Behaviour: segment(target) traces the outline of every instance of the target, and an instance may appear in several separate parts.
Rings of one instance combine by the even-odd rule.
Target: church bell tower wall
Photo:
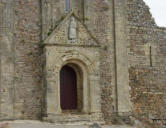
[[[53,90],[48,90],[44,79],[48,74],[43,74],[47,59],[44,54],[51,52],[53,59],[49,59],[48,67],[53,65],[56,68],[58,60],[54,57],[64,58],[57,56],[63,52],[64,56],[69,52],[71,52],[70,56],[76,57],[77,61],[70,60],[62,61],[66,64],[70,61],[83,67],[89,67],[83,64],[86,59],[83,59],[81,64],[79,58],[82,54],[91,60],[90,65],[96,65],[97,72],[91,74],[86,78],[92,80],[86,85],[90,85],[92,103],[84,102],[88,107],[84,107],[84,112],[99,112],[104,118],[107,123],[113,122],[123,118],[128,121],[128,117],[132,116],[137,119],[144,120],[160,125],[166,123],[166,116],[165,112],[166,104],[166,90],[165,86],[166,80],[165,78],[166,74],[166,55],[165,51],[166,47],[166,28],[157,27],[150,13],[148,8],[142,0],[0,0],[0,120],[22,119],[35,120],[39,120],[46,116],[50,112],[55,111],[55,101],[53,102],[46,93],[50,91],[51,97],[56,100],[54,96],[59,95]],[[67,27],[62,31],[58,31],[51,43],[46,45],[46,51],[44,51],[44,43],[52,34],[62,22],[66,17],[68,21],[61,26]],[[50,83],[49,87],[54,87],[55,80],[49,76]],[[52,77],[57,73],[55,72],[47,71],[52,73]],[[62,40],[62,34],[66,38]],[[64,44],[53,44],[56,43],[68,43]],[[55,53],[58,49],[60,53]],[[67,17],[68,14],[72,18]],[[93,93],[96,97],[93,98]],[[54,108],[51,107],[53,103]],[[50,108],[49,111],[45,109]],[[96,45],[94,42],[98,42]],[[48,99],[48,105],[46,102]]]

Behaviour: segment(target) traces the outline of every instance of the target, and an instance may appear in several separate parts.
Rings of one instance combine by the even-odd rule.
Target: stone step
[[[55,122],[59,124],[83,124],[81,125],[89,124],[87,125],[91,124],[91,121],[88,115],[81,115],[83,116],[77,115],[66,115],[62,116],[63,115],[59,116],[56,116],[55,119],[56,121]]]
[[[77,114],[61,114],[59,115],[55,115],[51,117],[44,119],[46,121],[55,122],[53,123],[62,124],[80,124],[85,125],[85,124],[89,125],[94,123],[97,122],[101,124],[104,124],[103,118],[100,119],[100,116],[99,118],[95,117],[92,117],[92,115],[86,114],[81,114],[83,115]]]
[[[4,122],[0,122],[0,128],[135,128],[135,127],[123,125],[120,126],[120,125],[115,126],[115,125],[110,126],[106,125],[90,124],[92,125],[82,125],[66,124],[61,124],[51,123],[36,121],[32,121],[23,120],[19,121],[12,121]]]

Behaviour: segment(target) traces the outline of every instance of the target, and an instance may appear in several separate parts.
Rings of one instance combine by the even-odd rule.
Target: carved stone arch
[[[92,73],[96,73],[94,64],[92,63],[90,59],[76,51],[69,51],[67,52],[63,55],[61,57],[62,61],[61,62],[63,63],[72,60],[70,61],[74,61],[78,63],[82,63],[82,64],[86,65],[87,69],[88,69],[89,73],[94,74]],[[60,64],[62,65],[64,64]]]
[[[100,79],[100,70],[99,65],[100,57],[99,52],[97,48],[87,47],[82,47],[72,46],[74,47],[67,46],[67,47],[60,45],[47,45],[45,48],[46,62],[45,71],[46,85],[47,89],[46,96],[46,116],[47,114],[46,120],[51,120],[55,121],[58,118],[63,118],[64,113],[65,115],[65,111],[61,105],[61,81],[60,83],[61,78],[63,78],[60,74],[64,66],[67,66],[71,68],[75,71],[76,75],[79,79],[79,83],[77,79],[78,84],[77,85],[77,89],[83,87],[82,91],[80,90],[76,93],[81,95],[82,92],[82,98],[81,96],[77,96],[77,103],[82,103],[80,104],[76,104],[78,105],[76,110],[80,115],[83,119],[85,115],[87,118],[91,118],[91,116],[93,116],[98,120],[102,119],[101,108],[101,100]]]
[[[62,67],[66,65],[66,71],[69,65],[68,69],[72,67],[71,71],[75,70],[78,75],[79,75],[80,68],[83,73],[84,74],[80,77],[80,81],[82,77],[83,93],[83,99],[82,97],[83,105],[79,109],[81,113],[79,116],[83,119],[87,116],[91,120],[93,115],[95,120],[99,120],[102,119],[101,108],[101,102],[100,69],[100,47],[99,43],[95,37],[80,20],[83,19],[83,14],[84,4],[80,4],[85,0],[74,1],[76,0],[71,0],[71,10],[54,30],[50,35],[44,42],[44,53],[46,57],[45,72],[45,78],[46,94],[46,109],[45,114],[47,115],[46,120],[50,120],[55,121],[60,118],[64,119],[64,111],[60,104],[62,103],[60,98],[61,94],[66,94],[61,92],[61,87],[65,87],[67,86],[63,86],[66,81],[69,80],[69,84],[72,80],[72,78],[68,76],[66,77],[59,73],[65,73]],[[74,17],[77,23],[71,23],[69,28],[70,18]],[[75,82],[69,90],[74,86],[75,89]],[[69,39],[69,34],[73,34]],[[74,9],[75,7],[79,7],[79,9]],[[71,29],[70,33],[67,32]],[[61,83],[59,80],[63,80]],[[70,114],[74,114],[71,111]],[[81,7],[77,5],[83,6]],[[60,86],[62,82],[63,84]],[[74,74],[73,77],[76,75]],[[68,100],[63,100],[66,101]]]
[[[63,55],[61,57],[61,61],[58,61],[62,63],[58,64],[62,66],[60,67],[58,72],[60,72],[61,68],[65,65],[73,65],[74,69],[77,72],[75,73],[79,72],[79,69],[74,66],[75,65],[79,67],[82,72],[82,75],[80,79],[82,79],[82,83],[77,83],[79,84],[77,85],[80,86],[82,85],[84,91],[81,93],[83,93],[82,102],[82,110],[80,110],[84,113],[89,113],[91,108],[90,101],[91,101],[90,96],[90,79],[92,74],[96,74],[94,73],[96,72],[93,64],[90,60],[90,59],[76,51],[68,51]],[[90,100],[87,100],[88,99]]]

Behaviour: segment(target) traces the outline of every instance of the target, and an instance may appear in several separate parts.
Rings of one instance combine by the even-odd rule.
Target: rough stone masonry
[[[162,28],[157,26],[149,11],[149,7],[141,0],[0,0],[0,120],[39,120],[59,123],[80,122],[88,123],[97,122],[101,124],[109,124],[110,126],[116,124],[123,126],[130,125],[135,127],[156,128],[164,128],[166,124],[166,43],[166,28]],[[75,71],[77,78],[77,110],[67,112],[61,109],[60,102],[60,80],[59,76],[61,68],[66,65],[70,66]]]

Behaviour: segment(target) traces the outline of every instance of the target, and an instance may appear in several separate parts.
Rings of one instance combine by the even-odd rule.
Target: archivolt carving
[[[63,55],[61,57],[63,63],[68,62],[70,62],[70,60],[74,60],[82,63],[86,65],[90,73],[95,73],[95,69],[94,65],[90,60],[90,59],[85,56],[81,54],[77,51],[69,51],[67,52]]]

